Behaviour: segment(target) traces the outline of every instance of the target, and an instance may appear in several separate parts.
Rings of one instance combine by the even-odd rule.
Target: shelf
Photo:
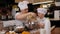
[[[47,1],[43,2],[33,3],[33,5],[40,4],[52,3],[54,1]]]
[[[49,20],[60,20],[60,19],[49,18],[51,19]]]

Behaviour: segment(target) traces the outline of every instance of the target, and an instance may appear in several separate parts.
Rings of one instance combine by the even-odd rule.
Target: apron
[[[46,34],[51,34],[50,25],[51,25],[49,19],[45,18],[45,17],[42,19],[41,20],[38,16],[37,21],[40,23],[44,23],[45,24],[44,29],[46,30]]]

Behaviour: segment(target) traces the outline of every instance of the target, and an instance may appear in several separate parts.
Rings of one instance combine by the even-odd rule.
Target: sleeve
[[[15,20],[16,18],[15,23],[15,25],[18,26],[23,26],[23,21],[22,20],[18,20],[17,21],[16,16],[20,14],[19,12],[15,14]]]
[[[16,19],[16,16],[20,14],[21,13],[16,13],[14,18]]]
[[[50,21],[51,20],[47,19],[45,21],[45,26],[46,34],[51,34],[51,26]]]

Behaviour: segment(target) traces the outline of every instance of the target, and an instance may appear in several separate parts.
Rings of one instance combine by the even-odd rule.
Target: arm
[[[31,14],[32,16],[36,16],[35,13],[29,12],[30,13],[22,14],[18,14],[18,12],[15,16],[16,19],[21,20],[25,19],[27,16]]]
[[[21,14],[17,13],[15,16],[16,19],[21,20],[25,19],[25,17],[29,14]]]

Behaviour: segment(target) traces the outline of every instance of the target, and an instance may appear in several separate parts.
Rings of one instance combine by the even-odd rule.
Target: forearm
[[[23,20],[29,15],[35,16],[35,13],[29,13],[31,12],[24,14],[19,14],[14,17],[19,20]]]
[[[27,16],[27,14],[21,14],[23,15],[18,15],[17,14],[16,19],[21,20],[25,19]]]

